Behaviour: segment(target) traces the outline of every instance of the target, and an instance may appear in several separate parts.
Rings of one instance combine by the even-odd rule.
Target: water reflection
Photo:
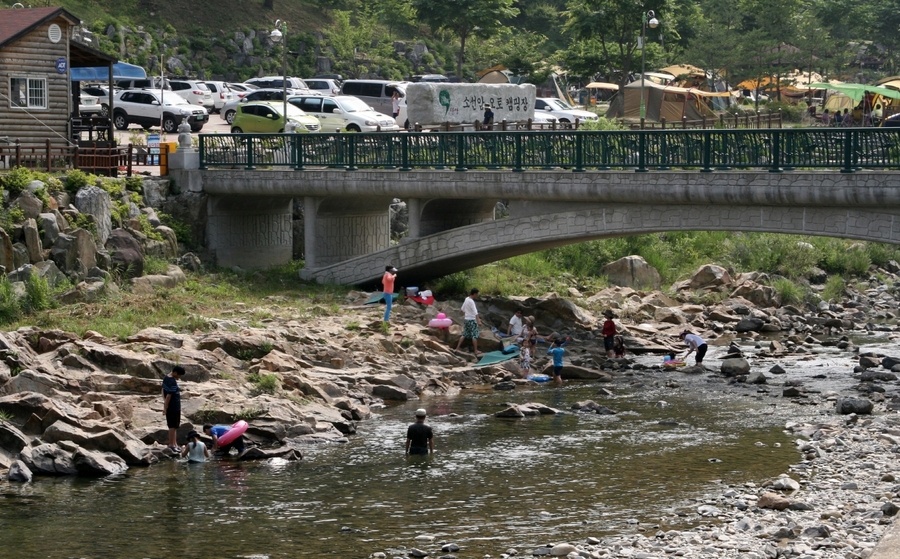
[[[524,551],[544,543],[595,536],[626,530],[659,524],[663,514],[684,527],[697,520],[695,514],[679,520],[674,509],[690,511],[690,501],[713,489],[712,482],[739,483],[779,474],[797,458],[791,444],[775,447],[774,442],[790,442],[780,428],[784,422],[764,400],[704,395],[696,390],[624,386],[604,404],[623,413],[605,416],[569,412],[573,402],[598,398],[595,384],[570,384],[561,389],[546,387],[510,392],[468,391],[458,398],[439,398],[388,408],[361,425],[349,444],[309,446],[301,463],[247,463],[213,462],[197,465],[166,463],[108,480],[42,480],[28,487],[1,485],[0,531],[3,535],[0,557],[227,557],[266,556],[272,559],[311,555],[368,556],[371,552],[417,547],[438,554],[442,540],[461,545],[460,557],[495,555],[512,546]],[[425,406],[436,435],[435,456],[406,457],[403,452],[407,424],[412,422],[415,408]],[[511,420],[494,418],[492,414],[511,402],[537,401],[567,412],[558,415]],[[436,537],[432,543],[415,541],[422,533]],[[659,398],[668,401],[667,407],[654,406]]]

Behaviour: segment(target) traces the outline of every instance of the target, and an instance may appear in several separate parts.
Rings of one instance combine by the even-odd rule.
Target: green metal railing
[[[414,169],[508,169],[513,170],[566,168],[576,172],[588,170],[631,169],[640,172],[678,168],[709,172],[728,169],[766,169],[773,172],[798,168],[839,170],[846,173],[862,169],[900,168],[900,128],[809,128],[803,129],[653,130],[617,131],[552,131],[313,134],[234,134],[200,135],[200,166],[204,169],[218,167],[251,169],[284,167],[301,170],[311,167],[341,168],[351,170],[362,168],[398,169],[405,172]]]

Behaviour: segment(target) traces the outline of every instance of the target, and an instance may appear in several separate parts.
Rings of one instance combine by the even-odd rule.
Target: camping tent
[[[646,120],[653,121],[660,121],[663,117],[668,122],[681,121],[683,116],[690,120],[700,120],[705,117],[710,118],[715,118],[715,114],[700,97],[731,96],[729,92],[719,93],[711,93],[697,90],[663,86],[650,81],[645,80],[644,94],[646,110]],[[606,118],[629,118],[640,119],[641,81],[635,81],[625,86],[620,95],[624,94],[624,103],[611,103]]]
[[[844,108],[851,112],[856,104],[849,96],[842,93],[835,93],[828,96],[822,110],[827,110],[832,114],[839,112],[843,112]]]
[[[507,75],[503,71],[499,70],[493,70],[489,72],[482,75],[478,82],[478,83],[497,84],[510,83],[510,80]]]

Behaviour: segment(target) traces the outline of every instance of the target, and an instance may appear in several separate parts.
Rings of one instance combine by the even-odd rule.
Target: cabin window
[[[10,99],[11,107],[18,108],[47,109],[47,82],[45,78],[13,77],[10,80]]]

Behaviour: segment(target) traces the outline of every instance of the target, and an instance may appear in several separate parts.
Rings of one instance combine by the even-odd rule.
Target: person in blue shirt
[[[230,427],[221,425],[214,425],[207,424],[203,426],[203,431],[213,439],[213,450],[217,456],[227,456],[232,448],[235,448],[241,455],[245,450],[243,435],[238,436],[235,440],[228,444],[220,447],[217,440],[230,430]]]
[[[554,383],[558,385],[562,384],[561,372],[563,365],[563,356],[565,352],[562,346],[568,342],[569,338],[562,340],[558,338],[553,341],[553,342],[547,353],[552,356],[553,370],[553,375]]]

